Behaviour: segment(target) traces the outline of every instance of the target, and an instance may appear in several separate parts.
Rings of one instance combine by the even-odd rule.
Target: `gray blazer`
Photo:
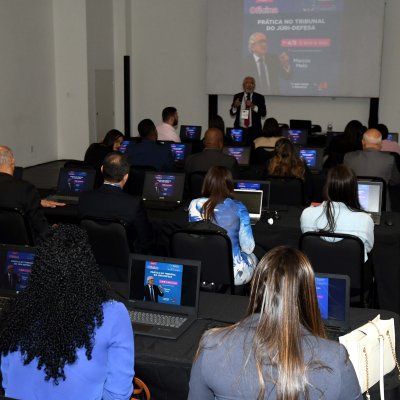
[[[254,357],[250,356],[246,365],[248,353],[251,346],[257,320],[260,315],[253,315],[240,327],[226,335],[222,333],[214,334],[206,333],[202,339],[203,349],[192,367],[188,400],[256,399],[259,391],[258,378]],[[309,382],[309,400],[362,400],[359,384],[353,366],[348,358],[346,349],[339,343],[313,336],[303,329],[302,336],[302,344],[305,363],[310,363],[307,377]],[[268,364],[263,372],[266,385],[265,399],[272,400],[276,398],[275,385],[269,377],[270,373],[276,379],[276,369]],[[313,366],[312,361],[318,362]]]

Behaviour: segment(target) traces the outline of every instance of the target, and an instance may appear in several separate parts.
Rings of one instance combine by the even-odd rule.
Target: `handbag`
[[[361,389],[362,393],[366,392],[366,398],[370,400],[369,388],[380,381],[380,392],[381,400],[384,400],[384,375],[392,371],[396,365],[400,374],[399,365],[397,361],[395,349],[395,338],[394,319],[381,320],[379,315],[372,320],[362,326],[343,336],[339,337],[339,342],[345,346],[355,370]]]

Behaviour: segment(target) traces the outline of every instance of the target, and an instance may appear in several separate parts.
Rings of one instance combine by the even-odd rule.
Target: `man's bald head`
[[[219,129],[215,128],[209,128],[205,133],[204,140],[203,140],[205,148],[210,149],[219,149],[219,150],[223,148],[223,134]]]
[[[380,132],[376,129],[368,129],[363,135],[363,137],[362,142],[364,150],[366,148],[370,148],[380,150],[382,145],[382,136]]]
[[[6,173],[12,175],[13,175],[14,171],[15,161],[13,154],[10,148],[6,146],[0,146],[0,172]]]

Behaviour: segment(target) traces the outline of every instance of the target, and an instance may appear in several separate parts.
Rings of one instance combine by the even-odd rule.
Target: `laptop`
[[[311,172],[312,173],[319,173],[322,171],[323,163],[323,150],[322,148],[312,147],[301,147],[299,150],[299,157],[302,158],[307,165]]]
[[[198,314],[200,283],[200,275],[201,265],[200,261],[159,257],[147,255],[130,254],[129,294],[127,307],[130,314],[135,334],[170,339],[177,339],[196,319]],[[153,279],[154,285],[158,286],[163,296],[159,295],[156,302],[145,294],[149,292],[148,279]]]
[[[201,126],[191,125],[181,125],[180,130],[180,137],[183,142],[186,141],[200,141],[201,139],[201,132],[202,128]]]
[[[233,156],[236,158],[238,165],[242,167],[246,167],[249,166],[250,158],[250,147],[246,147],[240,146],[241,147],[232,146],[228,146],[223,148],[223,153],[229,155]]]
[[[125,154],[126,152],[126,150],[129,145],[132,141],[130,140],[123,140],[119,148],[119,152],[122,152],[120,153]]]
[[[366,180],[358,180],[358,196],[361,207],[364,211],[368,212],[373,220],[375,225],[380,225],[381,219],[382,196],[383,190],[383,182],[370,181]]]
[[[321,316],[329,338],[337,340],[339,336],[342,336],[350,331],[349,317],[350,301],[350,278],[346,275],[327,274],[315,273],[315,281],[317,297]]]
[[[144,181],[143,192],[142,197],[146,208],[155,209],[161,209],[172,210],[178,207],[182,201],[185,178],[185,173],[162,172],[146,171]]]
[[[293,144],[298,145],[303,145],[303,146],[307,144],[308,132],[308,130],[302,129],[290,129],[288,130],[284,130],[282,131],[282,135],[290,140]]]
[[[312,125],[312,121],[310,120],[306,120],[292,119],[289,121],[290,129],[297,130],[305,130],[309,133],[311,133]]]
[[[247,190],[263,190],[262,207],[264,209],[269,209],[270,191],[270,182],[266,181],[248,180],[235,180],[233,181],[234,185],[234,189]]]
[[[387,140],[392,141],[398,143],[399,134],[397,133],[389,133],[387,139]]]
[[[192,148],[192,144],[190,143],[171,143],[170,145],[171,151],[173,155],[174,161],[177,166],[183,166],[184,163],[186,159],[191,153]]]
[[[96,171],[93,169],[62,168],[60,169],[56,194],[47,197],[48,200],[56,201],[74,205],[78,204],[80,195],[84,192],[91,191],[94,187]]]
[[[242,202],[246,207],[249,213],[251,225],[254,225],[260,220],[262,211],[263,190],[249,190],[235,189],[234,191],[236,199]]]
[[[242,128],[226,128],[226,137],[230,143],[238,145],[242,144],[244,142],[245,134],[244,129]]]
[[[0,244],[0,308],[4,306],[9,299],[16,296],[20,291],[26,289],[31,271],[35,256],[35,248],[26,246],[14,245]]]

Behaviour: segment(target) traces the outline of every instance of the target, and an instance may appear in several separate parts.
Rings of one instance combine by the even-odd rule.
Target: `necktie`
[[[154,295],[153,286],[150,286],[150,291],[151,299],[154,303],[155,300]]]
[[[263,58],[259,58],[258,63],[259,70],[259,74],[261,90],[265,93],[269,90],[270,85],[267,67]]]
[[[244,124],[246,128],[249,127],[250,123],[250,111],[249,107],[246,106],[246,109],[249,110],[248,116],[247,117],[244,121]],[[248,92],[246,95],[246,101],[250,100],[250,95]]]

